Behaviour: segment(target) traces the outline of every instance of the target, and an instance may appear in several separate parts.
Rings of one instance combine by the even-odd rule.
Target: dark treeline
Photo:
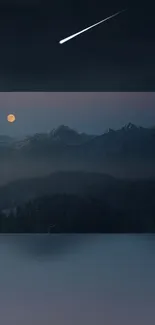
[[[114,233],[136,233],[155,232],[155,205],[151,207],[145,204],[143,200],[138,204],[136,206],[136,200],[129,208],[127,204],[115,206],[109,204],[106,199],[97,198],[89,196],[83,196],[60,194],[61,195],[46,196],[32,200],[21,206],[17,206],[16,211],[10,211],[7,215],[1,212],[0,217],[0,233],[48,233],[79,232],[89,233],[93,232]]]

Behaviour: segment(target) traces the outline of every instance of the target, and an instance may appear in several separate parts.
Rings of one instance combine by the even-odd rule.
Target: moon
[[[7,117],[7,121],[11,123],[13,123],[16,119],[15,115],[13,114],[9,114]]]

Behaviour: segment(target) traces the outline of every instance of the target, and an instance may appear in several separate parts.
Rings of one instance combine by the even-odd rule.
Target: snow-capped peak
[[[130,122],[124,126],[124,129],[128,129],[126,130],[133,129],[137,129],[138,127]]]

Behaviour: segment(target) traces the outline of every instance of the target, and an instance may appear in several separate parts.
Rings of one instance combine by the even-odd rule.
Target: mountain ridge
[[[7,181],[18,175],[22,178],[25,173],[31,177],[33,173],[37,176],[49,173],[54,171],[65,170],[80,170],[106,173],[116,176],[129,177],[143,176],[150,177],[155,175],[155,127],[146,128],[129,123],[116,130],[110,129],[100,135],[88,135],[84,133],[80,133],[64,125],[60,126],[56,129],[47,133],[38,133],[27,137],[21,141],[11,141],[5,146],[4,144],[0,146],[0,180],[6,178]],[[4,177],[5,166],[9,166],[5,173]],[[9,177],[7,174],[9,170],[12,170]]]

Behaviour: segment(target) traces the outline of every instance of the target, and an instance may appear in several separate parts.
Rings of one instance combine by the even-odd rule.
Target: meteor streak
[[[59,41],[59,44],[62,44],[77,36],[86,31],[106,21],[107,20],[111,19],[112,18],[126,10],[127,9],[120,11],[100,21],[99,22],[92,25],[72,35],[64,39]]]

